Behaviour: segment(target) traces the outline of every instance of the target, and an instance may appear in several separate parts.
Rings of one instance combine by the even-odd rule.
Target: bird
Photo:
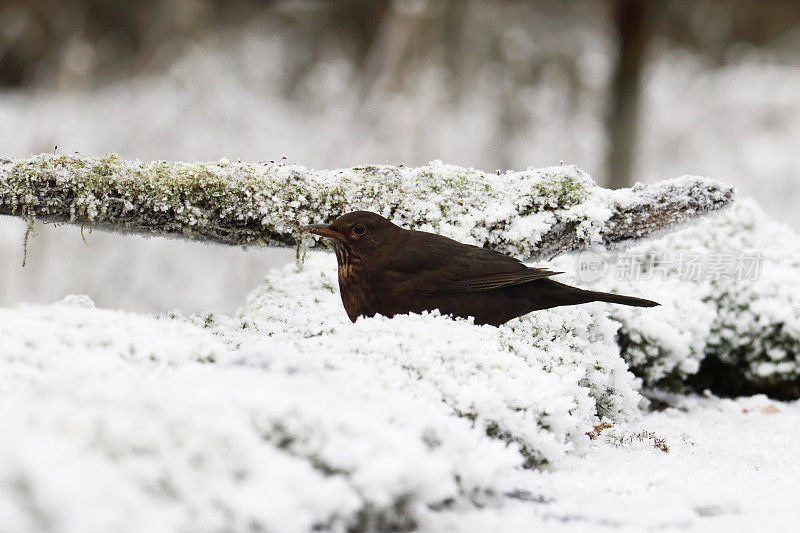
[[[496,251],[462,243],[438,234],[401,228],[378,214],[366,211],[354,211],[341,216],[329,224],[314,224],[303,226],[300,230],[330,239],[337,258],[340,294],[347,315],[353,323],[360,317],[391,316],[437,310],[453,317],[472,318],[475,324],[498,326],[530,312],[550,308],[598,301],[641,307],[658,306],[658,302],[630,296],[585,290],[558,282],[550,278],[562,272],[528,266],[519,260]]]

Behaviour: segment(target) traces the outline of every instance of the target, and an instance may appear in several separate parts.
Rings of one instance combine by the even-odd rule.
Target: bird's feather
[[[545,269],[528,267],[525,271],[511,272],[503,272],[463,278],[454,282],[447,286],[429,292],[429,294],[443,294],[463,292],[478,292],[519,285],[558,274],[563,273]]]
[[[549,277],[560,273],[546,269],[529,267],[518,260],[495,251],[461,243],[442,236],[423,232],[414,232],[414,246],[404,246],[400,242],[401,253],[394,253],[384,257],[375,270],[383,273],[385,281],[392,285],[396,282],[422,295],[432,295],[487,291],[527,283],[535,280]]]

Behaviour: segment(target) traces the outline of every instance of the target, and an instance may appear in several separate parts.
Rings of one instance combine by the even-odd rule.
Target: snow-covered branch
[[[80,224],[119,232],[169,235],[233,245],[294,244],[299,227],[310,222],[325,222],[354,209],[374,210],[404,226],[436,231],[475,245],[491,247],[522,258],[546,259],[562,253],[593,247],[620,247],[656,233],[662,233],[731,204],[735,190],[712,180],[687,176],[649,186],[613,191],[600,188],[589,175],[574,166],[560,166],[514,172],[490,173],[433,162],[423,167],[369,166],[335,170],[313,170],[294,165],[221,161],[209,163],[151,162],[127,161],[113,154],[100,157],[43,154],[24,159],[0,159],[0,213],[53,222]]]

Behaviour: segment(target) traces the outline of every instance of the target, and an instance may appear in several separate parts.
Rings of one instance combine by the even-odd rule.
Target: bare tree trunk
[[[613,9],[614,22],[618,37],[618,55],[613,77],[607,119],[607,131],[610,144],[607,165],[607,185],[614,190],[632,185],[632,172],[637,136],[641,73],[650,31],[648,21],[648,0],[617,0]]]

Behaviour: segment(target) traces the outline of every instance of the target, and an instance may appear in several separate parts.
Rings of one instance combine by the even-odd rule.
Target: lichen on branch
[[[201,163],[127,161],[114,154],[97,157],[42,154],[23,159],[0,159],[0,214],[61,223],[71,223],[126,233],[149,233],[237,245],[292,245],[297,241],[299,227],[310,222],[327,222],[344,213],[358,209],[378,212],[404,227],[435,231],[475,245],[493,248],[520,258],[547,259],[562,253],[596,247],[621,247],[655,234],[667,232],[698,217],[732,204],[735,190],[711,179],[687,176],[651,185],[613,191],[601,188],[582,169],[566,165],[512,172],[491,173],[434,162],[421,167],[379,165],[330,170],[314,170],[295,165],[222,161]]]

